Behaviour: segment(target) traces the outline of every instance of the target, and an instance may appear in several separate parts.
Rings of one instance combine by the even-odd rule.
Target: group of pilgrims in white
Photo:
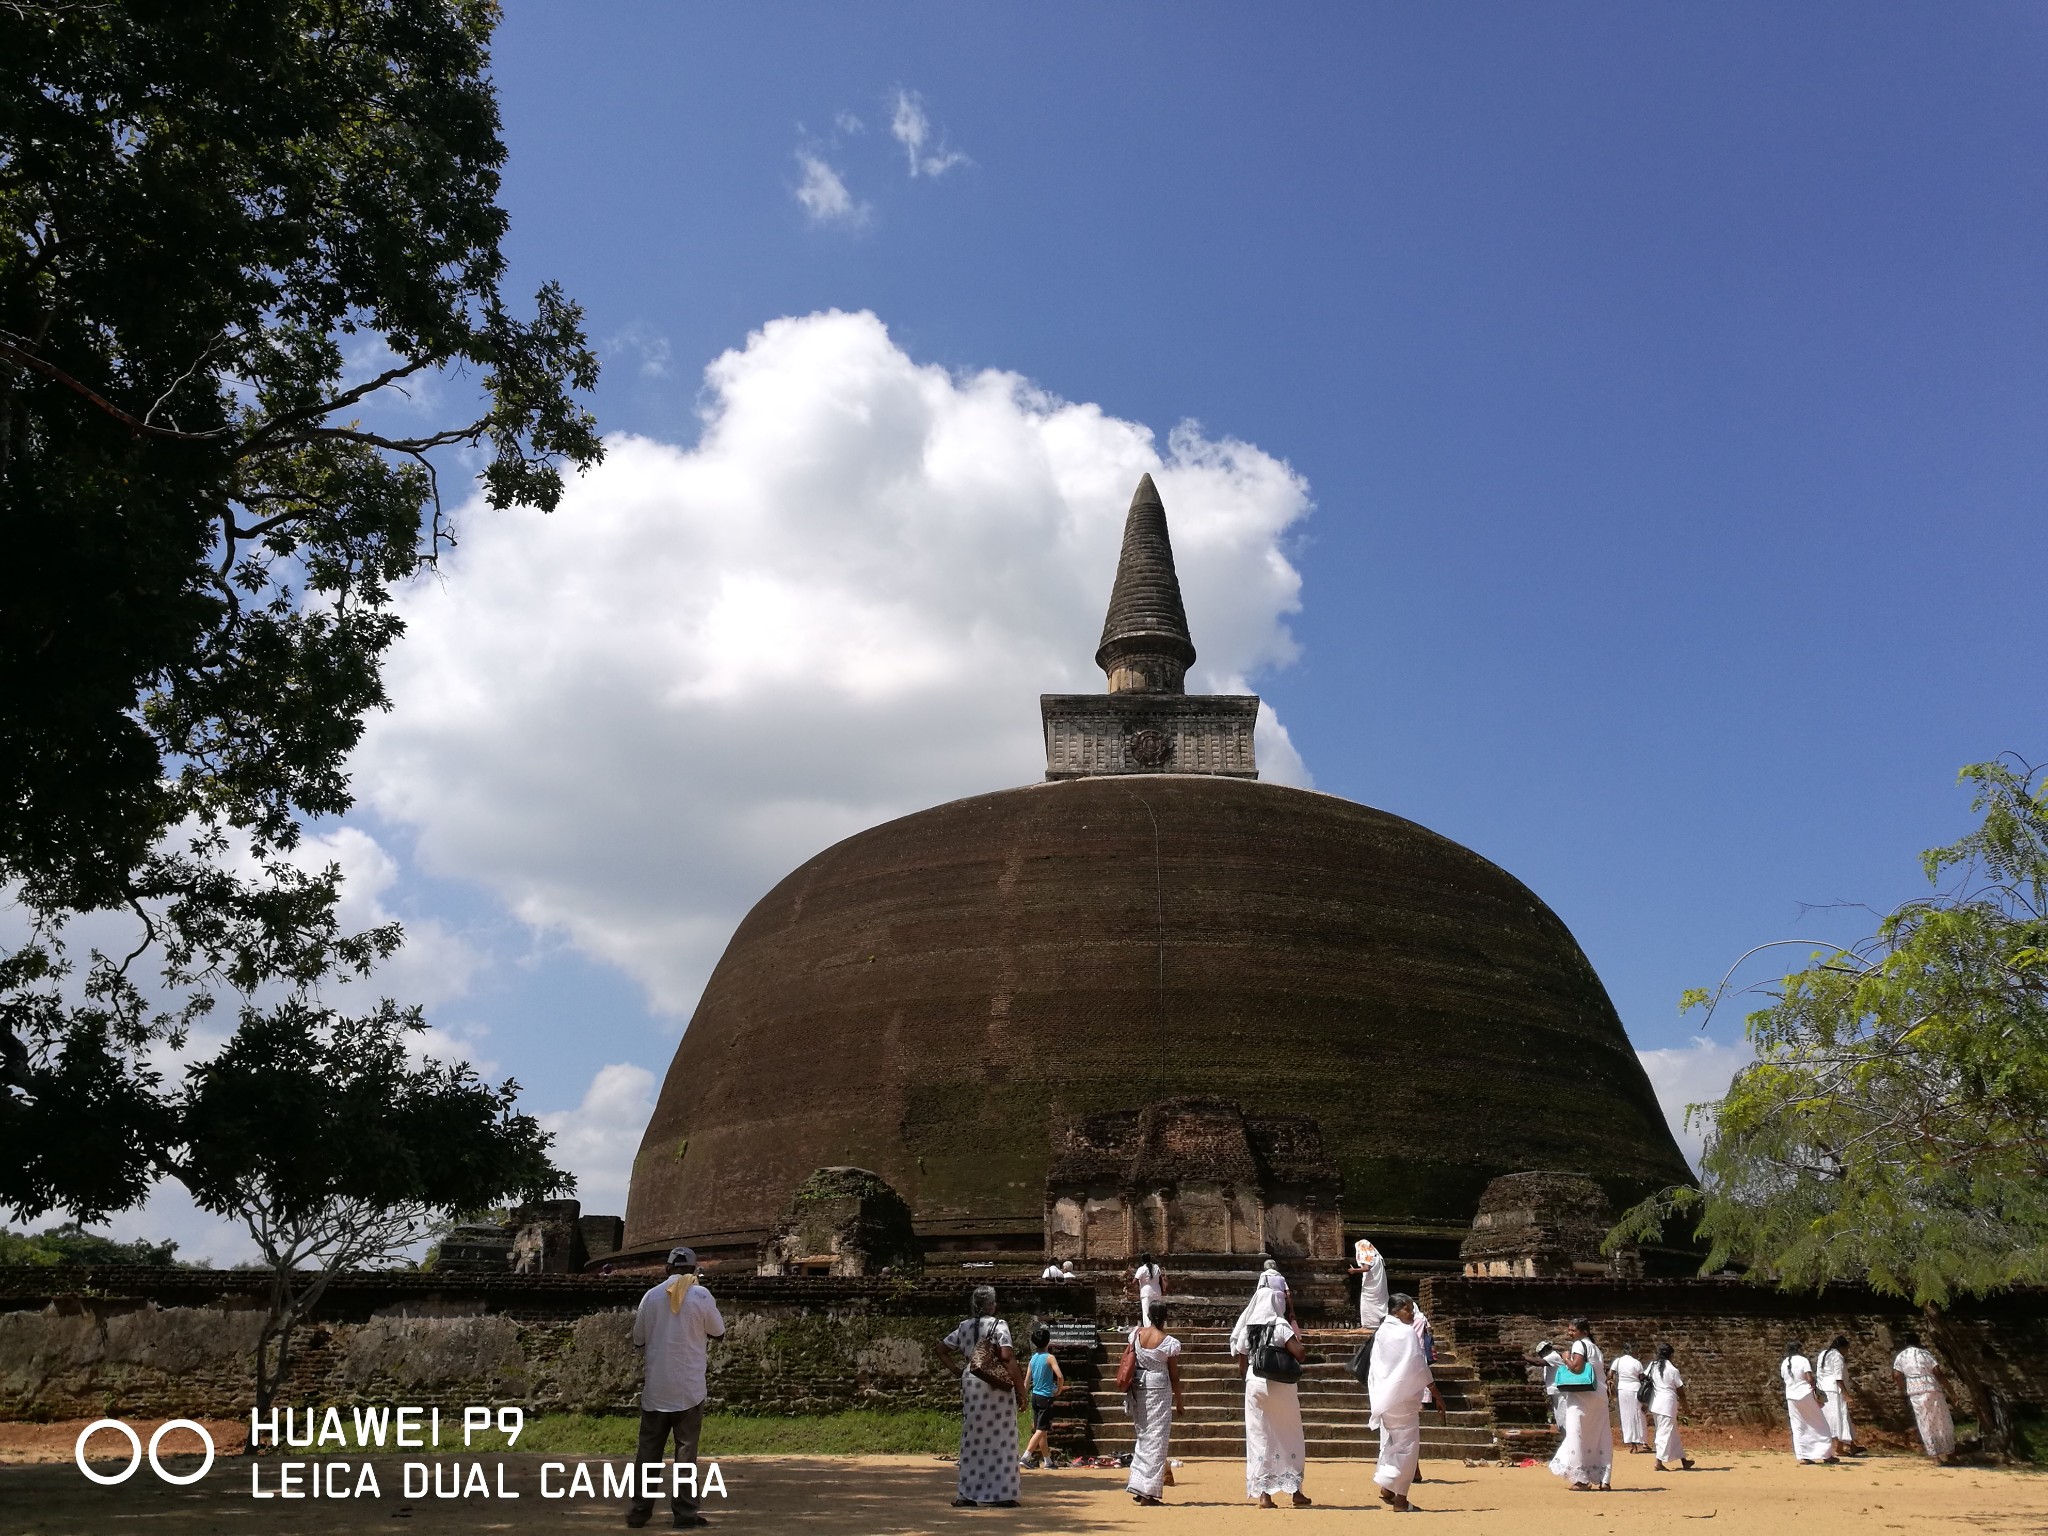
[[[1576,1492],[1611,1491],[1617,1417],[1621,1443],[1631,1454],[1652,1456],[1657,1473],[1693,1470],[1681,1436],[1687,1385],[1670,1343],[1659,1343],[1645,1361],[1630,1344],[1607,1360],[1587,1317],[1568,1321],[1561,1341],[1541,1340],[1528,1356],[1542,1367],[1544,1391],[1561,1443],[1548,1468]],[[986,1285],[973,1292],[974,1312],[941,1345],[962,1358],[963,1418],[955,1506],[1012,1507],[1020,1501],[1020,1469],[1047,1463],[1056,1397],[1065,1384],[1046,1326],[1034,1328],[1028,1371],[1018,1366],[1008,1325],[995,1316],[996,1293]],[[1418,1481],[1423,1413],[1447,1414],[1432,1373],[1437,1350],[1428,1318],[1411,1296],[1390,1291],[1386,1260],[1369,1240],[1358,1240],[1349,1271],[1360,1281],[1359,1327],[1363,1334],[1349,1371],[1365,1388],[1378,1449],[1374,1480],[1381,1501],[1397,1512],[1414,1510],[1408,1493]],[[1247,1500],[1263,1507],[1312,1504],[1304,1489],[1307,1455],[1299,1387],[1309,1359],[1289,1287],[1275,1260],[1267,1259],[1230,1333],[1229,1350],[1242,1375]],[[1118,1362],[1117,1379],[1135,1433],[1126,1488],[1138,1505],[1161,1505],[1174,1481],[1170,1451],[1173,1420],[1184,1404],[1179,1369],[1182,1344],[1166,1330],[1170,1312],[1164,1269],[1147,1256],[1129,1279],[1140,1312]],[[1779,1368],[1794,1454],[1801,1464],[1827,1465],[1862,1453],[1849,1415],[1849,1339],[1839,1334],[1813,1357],[1799,1340],[1789,1340]],[[1927,1456],[1944,1466],[1955,1461],[1956,1435],[1942,1366],[1909,1332],[1891,1367],[1903,1385]],[[1028,1402],[1034,1419],[1032,1437],[1020,1460],[1014,1412]],[[1075,1279],[1070,1266],[1046,1271],[1053,1279]]]

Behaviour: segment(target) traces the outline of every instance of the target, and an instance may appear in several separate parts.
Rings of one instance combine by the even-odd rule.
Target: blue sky
[[[1464,842],[1526,880],[1578,934],[1641,1049],[1682,1047],[1696,1032],[1674,1003],[1761,939],[1853,937],[1868,917],[1803,904],[1895,902],[1919,889],[1915,853],[1967,824],[1956,768],[2006,750],[2048,757],[2040,582],[2048,546],[2048,10],[2021,5],[905,6],[562,6],[513,0],[497,44],[516,288],[556,278],[583,304],[608,366],[594,404],[603,426],[688,453],[699,437],[708,365],[780,317],[871,311],[904,356],[964,378],[996,368],[1157,436],[1185,421],[1291,468],[1313,509],[1258,525],[1301,577],[1298,612],[1269,601],[1236,651],[1320,789],[1387,808]],[[573,1112],[602,1064],[664,1070],[680,1025],[644,952],[667,929],[606,916],[603,867],[575,894],[444,839],[428,811],[385,792],[356,819],[396,861],[383,898],[468,956],[434,1018],[550,1112]],[[703,909],[662,918],[677,932],[731,915],[811,845],[802,822]],[[928,127],[915,157],[891,130],[901,92],[914,93]],[[885,810],[920,803],[910,778],[851,798]],[[1278,623],[1300,650],[1288,666],[1258,648]],[[1034,683],[999,704],[1035,730]],[[679,886],[698,879],[687,840],[666,864]],[[601,799],[618,768],[579,780]],[[1735,1057],[1700,1057],[1702,1082]]]

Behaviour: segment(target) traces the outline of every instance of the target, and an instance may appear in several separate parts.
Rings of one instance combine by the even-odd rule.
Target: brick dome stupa
[[[751,1261],[813,1171],[847,1165],[874,1172],[908,1203],[922,1249],[1109,1260],[1137,1251],[1295,1254],[1331,1260],[1358,1233],[1452,1258],[1490,1180],[1526,1169],[1578,1169],[1598,1179],[1618,1207],[1690,1175],[1600,979],[1562,921],[1517,879],[1472,851],[1403,818],[1341,798],[1257,781],[1253,739],[1257,697],[1186,695],[1183,680],[1194,658],[1161,501],[1148,475],[1133,497],[1100,650],[1105,694],[1043,697],[1046,781],[954,801],[868,829],[821,852],[762,896],[734,933],[681,1040],[634,1164],[624,1253],[654,1254],[677,1241],[734,1261]]]

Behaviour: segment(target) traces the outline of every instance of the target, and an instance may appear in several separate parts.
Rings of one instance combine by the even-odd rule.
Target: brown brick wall
[[[636,1409],[640,1359],[630,1343],[631,1314],[647,1282],[566,1276],[444,1277],[404,1274],[338,1276],[313,1320],[298,1332],[292,1376],[281,1403],[460,1406],[516,1403],[531,1411]],[[65,1269],[0,1270],[0,1417],[22,1419],[116,1416],[242,1417],[252,1405],[250,1356],[261,1314],[263,1277],[242,1272]],[[741,1277],[708,1281],[728,1323],[726,1339],[712,1349],[707,1383],[713,1408],[782,1415],[858,1407],[953,1407],[959,1379],[941,1364],[935,1345],[965,1314],[966,1282]],[[999,1295],[1021,1344],[1033,1316],[1094,1309],[1093,1292],[1083,1287],[1003,1286]]]

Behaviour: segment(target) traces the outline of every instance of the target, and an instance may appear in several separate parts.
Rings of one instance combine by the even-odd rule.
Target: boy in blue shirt
[[[1049,1327],[1042,1323],[1034,1327],[1030,1339],[1033,1352],[1029,1361],[1028,1373],[1033,1419],[1033,1431],[1020,1462],[1023,1467],[1032,1468],[1044,1465],[1050,1450],[1049,1436],[1057,1394],[1064,1387],[1064,1376],[1051,1349],[1051,1333]]]

